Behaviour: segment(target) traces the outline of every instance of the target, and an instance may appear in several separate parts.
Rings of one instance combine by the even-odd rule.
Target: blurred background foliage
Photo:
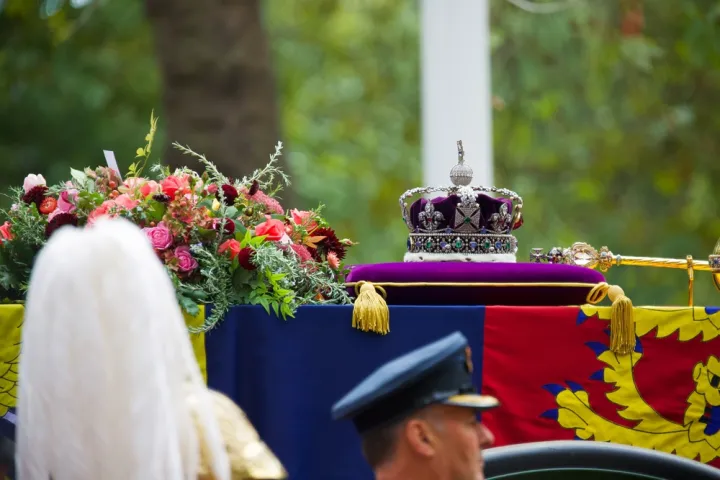
[[[529,13],[504,0],[491,0],[495,184],[516,190],[525,198],[525,224],[517,233],[520,243],[519,259],[525,260],[531,247],[567,246],[578,240],[622,254],[706,259],[720,235],[720,200],[715,190],[720,174],[720,36],[720,2],[707,0],[587,0],[568,3],[573,7],[548,15]],[[397,197],[421,181],[419,7],[418,1],[372,0],[264,0],[264,19],[272,43],[283,139],[298,206],[326,205],[326,213],[340,234],[361,242],[348,259],[354,263],[401,260],[404,251],[406,230],[400,218]],[[68,177],[68,169],[103,163],[102,149],[113,149],[125,169],[143,140],[152,108],[161,116],[159,141],[166,142],[163,128],[162,87],[149,24],[141,0],[106,0],[38,3],[24,0],[0,0],[0,189],[21,184],[26,173],[43,173],[52,183]],[[683,270],[615,269],[608,273],[609,281],[622,285],[636,304],[686,304],[687,276]],[[696,304],[720,304],[720,298],[706,274],[699,273],[696,288]]]

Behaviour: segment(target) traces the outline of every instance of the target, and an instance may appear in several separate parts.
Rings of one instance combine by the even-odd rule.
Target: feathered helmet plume
[[[201,474],[216,480],[244,478],[231,471],[226,440],[216,414],[216,401],[203,382],[170,279],[141,230],[125,220],[101,220],[88,230],[65,227],[58,231],[38,255],[31,279],[22,336],[16,463],[19,480],[50,478],[57,480],[125,480],[130,478],[195,479]],[[239,429],[249,426],[235,423]]]

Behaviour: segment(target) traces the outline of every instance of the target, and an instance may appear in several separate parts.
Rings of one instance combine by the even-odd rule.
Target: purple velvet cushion
[[[361,265],[353,266],[346,282],[368,281],[373,283],[392,282],[402,283],[406,282],[501,283],[587,283],[594,284],[605,281],[604,276],[597,271],[582,267],[558,264],[514,263],[430,262],[408,262]],[[556,306],[585,304],[587,295],[592,287],[555,286],[551,287],[419,287],[384,287],[388,294],[387,303],[395,305],[491,305]]]

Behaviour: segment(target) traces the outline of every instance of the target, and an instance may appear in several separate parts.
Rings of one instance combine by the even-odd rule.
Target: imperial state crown
[[[450,171],[450,179],[453,185],[449,187],[421,187],[408,190],[399,198],[403,219],[410,231],[404,262],[482,262],[515,263],[518,244],[512,232],[522,225],[522,199],[517,193],[504,188],[471,186],[473,171],[464,161],[464,152],[462,141],[457,141],[458,163]],[[446,194],[432,199],[420,198],[408,208],[406,201],[412,196],[429,194],[440,192]],[[500,198],[490,197],[487,193],[499,194]]]

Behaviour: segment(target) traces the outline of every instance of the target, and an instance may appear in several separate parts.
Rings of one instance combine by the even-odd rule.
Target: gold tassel
[[[607,292],[607,294],[612,303],[610,331],[610,349],[615,353],[621,355],[627,355],[634,351],[636,341],[635,336],[635,328],[632,302],[624,293],[621,287],[617,286],[610,286]]]
[[[363,331],[370,331],[384,335],[390,331],[389,324],[389,310],[385,299],[387,296],[385,291],[381,286],[376,286],[369,282],[358,282],[355,287],[356,295],[353,311],[352,326]]]

